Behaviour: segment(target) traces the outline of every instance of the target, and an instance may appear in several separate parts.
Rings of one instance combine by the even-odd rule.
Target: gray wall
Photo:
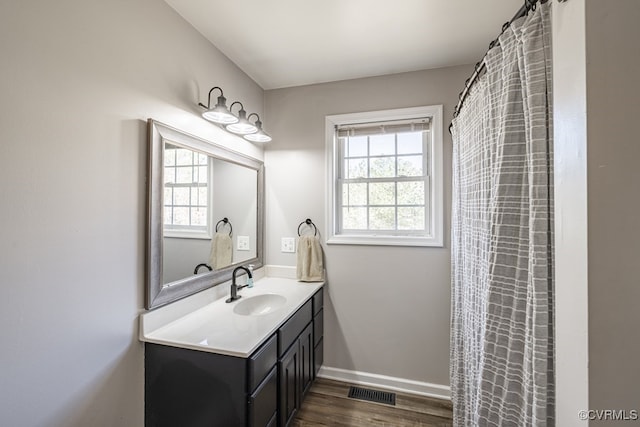
[[[637,365],[640,358],[640,274],[638,267],[640,256],[640,165],[640,141],[637,123],[640,116],[640,87],[637,80],[640,75],[640,2],[633,0],[598,1],[588,0],[586,4],[587,106],[587,128],[589,288],[589,406],[593,409],[640,409],[640,370]]]
[[[450,235],[445,231],[445,246],[441,248],[427,248],[324,245],[328,278],[325,307],[325,366],[358,371],[448,386],[449,353],[450,277]],[[265,91],[268,129],[274,139],[265,150],[267,182],[266,214],[267,218],[266,257],[268,264],[295,265],[295,255],[280,252],[280,237],[296,236],[298,223],[309,217],[325,234],[325,115],[436,104],[444,104],[445,129],[448,125],[458,93],[472,69],[468,66],[449,68],[275,90]],[[445,230],[450,228],[451,158],[451,140],[449,132],[444,130],[444,190]]]
[[[200,118],[195,104],[216,84],[222,86],[229,100],[241,99],[248,110],[262,113],[263,91],[162,1],[150,0],[127,1],[65,0],[61,1],[4,1],[0,3],[0,204],[0,426],[143,426],[143,350],[137,339],[137,316],[143,305],[145,221],[146,119],[150,117],[261,158],[261,149],[226,134]]]
[[[229,162],[217,160],[214,162],[213,203],[212,212],[214,225],[224,217],[228,218],[232,226],[232,245],[233,249],[232,262],[239,263],[256,256],[257,218],[257,172],[252,169]],[[250,251],[239,251],[237,247],[237,236],[250,236]],[[219,231],[229,233],[229,225],[220,224]]]
[[[211,248],[211,239],[176,238],[172,237],[164,237],[163,242],[163,262],[162,279],[164,284],[190,277],[193,273],[195,266],[201,263],[209,263]],[[209,271],[205,267],[201,267],[198,274],[205,274]]]

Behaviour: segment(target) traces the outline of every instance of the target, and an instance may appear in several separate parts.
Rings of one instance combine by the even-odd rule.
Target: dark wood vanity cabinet
[[[277,340],[274,334],[256,351],[248,359],[150,343],[145,343],[145,425],[157,427],[166,426],[218,426],[222,427],[243,426],[259,426],[276,425],[278,400],[277,361]]]
[[[322,289],[320,289],[248,358],[244,358],[149,343],[145,343],[145,427],[180,426],[188,427],[207,426],[232,427],[236,426],[265,427],[287,426],[296,414],[322,363]]]

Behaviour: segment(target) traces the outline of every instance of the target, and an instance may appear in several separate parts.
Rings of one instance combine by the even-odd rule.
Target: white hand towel
[[[324,277],[323,254],[321,245],[317,236],[307,235],[299,236],[297,251],[297,281],[313,282],[324,281]]]
[[[233,252],[232,247],[232,241],[231,236],[227,233],[216,233],[212,240],[210,259],[210,265],[216,270],[229,266],[232,262],[232,256]]]

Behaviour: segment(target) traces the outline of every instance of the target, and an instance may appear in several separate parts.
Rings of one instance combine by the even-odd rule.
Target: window
[[[442,246],[443,239],[442,166],[442,106],[431,106],[383,111],[327,116],[326,122],[329,187],[328,243],[343,244],[398,245],[409,246]]]
[[[208,209],[210,193],[209,188],[209,160],[208,155],[167,143],[164,150],[164,222],[165,236],[172,237],[210,238],[209,228],[210,224]]]

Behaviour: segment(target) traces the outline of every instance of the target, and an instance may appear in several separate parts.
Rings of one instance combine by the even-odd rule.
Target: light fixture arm
[[[244,111],[244,107],[242,103],[239,101],[235,101],[230,105],[229,110],[231,113],[232,111],[232,109],[235,104],[239,104],[241,107],[239,111],[239,115],[240,113],[240,111]],[[246,115],[246,110],[245,113]]]
[[[210,108],[211,95],[214,90],[217,89],[220,91],[220,97],[222,97],[226,102],[226,98],[224,98],[223,90],[219,87],[215,86],[217,87],[213,87],[209,92],[208,97],[208,102],[206,106],[204,104],[200,103],[198,104],[202,107],[207,109],[211,109]]]
[[[256,126],[256,128],[261,130],[262,128],[262,123],[258,114],[254,112],[248,115],[247,120],[248,121],[250,122],[250,118],[255,115],[257,119],[256,120],[256,121],[252,123]]]

